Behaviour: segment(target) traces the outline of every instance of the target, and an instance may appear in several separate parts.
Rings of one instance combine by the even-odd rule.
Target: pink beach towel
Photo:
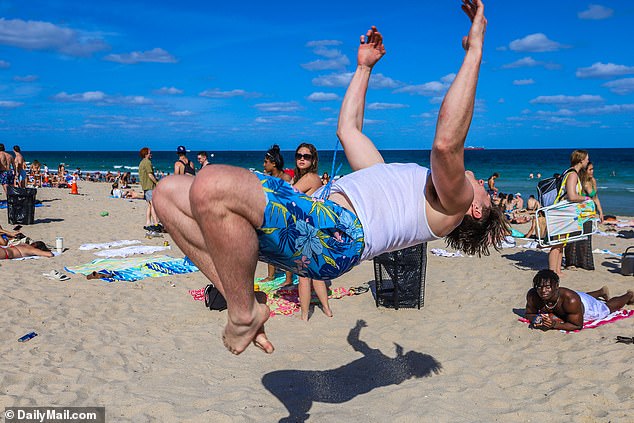
[[[584,321],[583,325],[583,329],[590,329],[610,323],[628,318],[634,315],[634,310],[619,309],[605,317],[606,318],[596,320]],[[525,323],[530,324],[530,320],[523,318],[519,318],[518,320]],[[561,330],[561,332],[566,333],[579,332],[579,330],[569,331]]]
[[[267,295],[267,305],[271,309],[270,316],[281,315],[289,316],[300,310],[298,294],[296,287],[285,287]],[[336,299],[354,295],[348,289],[341,287],[330,289],[329,294],[329,299]],[[189,293],[195,301],[204,301],[204,288],[196,290],[190,290]],[[317,298],[314,295],[312,302]]]

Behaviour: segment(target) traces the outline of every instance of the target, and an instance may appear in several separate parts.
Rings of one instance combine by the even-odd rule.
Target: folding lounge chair
[[[595,204],[591,199],[580,203],[575,203],[563,201],[556,204],[538,209],[535,213],[536,223],[541,216],[545,218],[546,229],[543,234],[541,225],[537,224],[537,234],[540,246],[545,247],[553,246],[584,239],[598,231],[597,227],[598,217]]]

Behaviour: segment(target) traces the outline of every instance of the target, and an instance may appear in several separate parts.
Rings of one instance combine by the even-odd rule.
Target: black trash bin
[[[34,221],[35,205],[37,189],[33,188],[19,188],[8,186],[7,199],[8,220],[9,224],[17,224],[28,225],[33,224]]]
[[[392,252],[385,253],[374,258],[374,265],[376,289],[376,307],[383,306],[393,308],[421,308],[424,304],[426,265],[426,254],[427,242]]]

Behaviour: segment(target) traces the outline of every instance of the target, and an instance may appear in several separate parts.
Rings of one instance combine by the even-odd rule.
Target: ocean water
[[[539,173],[544,177],[549,177],[566,169],[569,164],[570,149],[542,149],[524,150],[515,149],[511,150],[465,150],[465,162],[467,169],[474,171],[477,178],[487,179],[494,171],[500,174],[495,186],[505,193],[521,193],[524,198],[536,193],[537,178],[530,179],[531,172],[535,176]],[[634,216],[634,148],[630,149],[589,149],[590,158],[595,166],[595,176],[598,182],[600,200],[606,214]],[[31,152],[27,151],[23,153],[27,161],[37,160],[48,165],[50,169],[56,170],[59,163],[65,163],[68,171],[79,168],[83,171],[128,171],[136,173],[140,159],[137,151],[89,151],[59,152],[51,151]],[[210,161],[217,164],[225,164],[261,170],[265,151],[217,151],[208,153],[213,155]],[[381,152],[386,162],[406,163],[413,162],[429,167],[429,150],[386,150]],[[157,170],[172,173],[174,163],[177,157],[173,151],[153,151],[153,164]],[[321,150],[319,154],[319,173],[327,172],[331,175],[333,151]],[[345,174],[351,171],[343,153],[340,149],[337,153],[337,166],[342,165],[339,174]],[[283,155],[286,161],[286,167],[294,166],[293,151],[284,151]],[[192,151],[187,156],[196,163],[196,151]]]

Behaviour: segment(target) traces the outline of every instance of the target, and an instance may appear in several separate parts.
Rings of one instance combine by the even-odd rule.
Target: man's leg
[[[266,337],[263,326],[269,315],[268,307],[258,302],[254,295],[253,282],[258,256],[258,241],[255,229],[262,223],[266,201],[258,178],[247,170],[228,166],[215,165],[206,167],[194,178],[187,176],[173,176],[162,179],[157,188],[154,198],[155,207],[159,217],[176,243],[192,260],[206,276],[216,284],[227,300],[228,306],[228,322],[223,336],[225,344],[231,352],[238,354],[244,350],[251,341],[268,353],[273,352],[273,346]]]
[[[614,297],[607,301],[606,300],[606,305],[607,305],[611,313],[615,311],[620,309],[627,304],[634,304],[634,291],[628,289],[627,293],[620,296]]]

